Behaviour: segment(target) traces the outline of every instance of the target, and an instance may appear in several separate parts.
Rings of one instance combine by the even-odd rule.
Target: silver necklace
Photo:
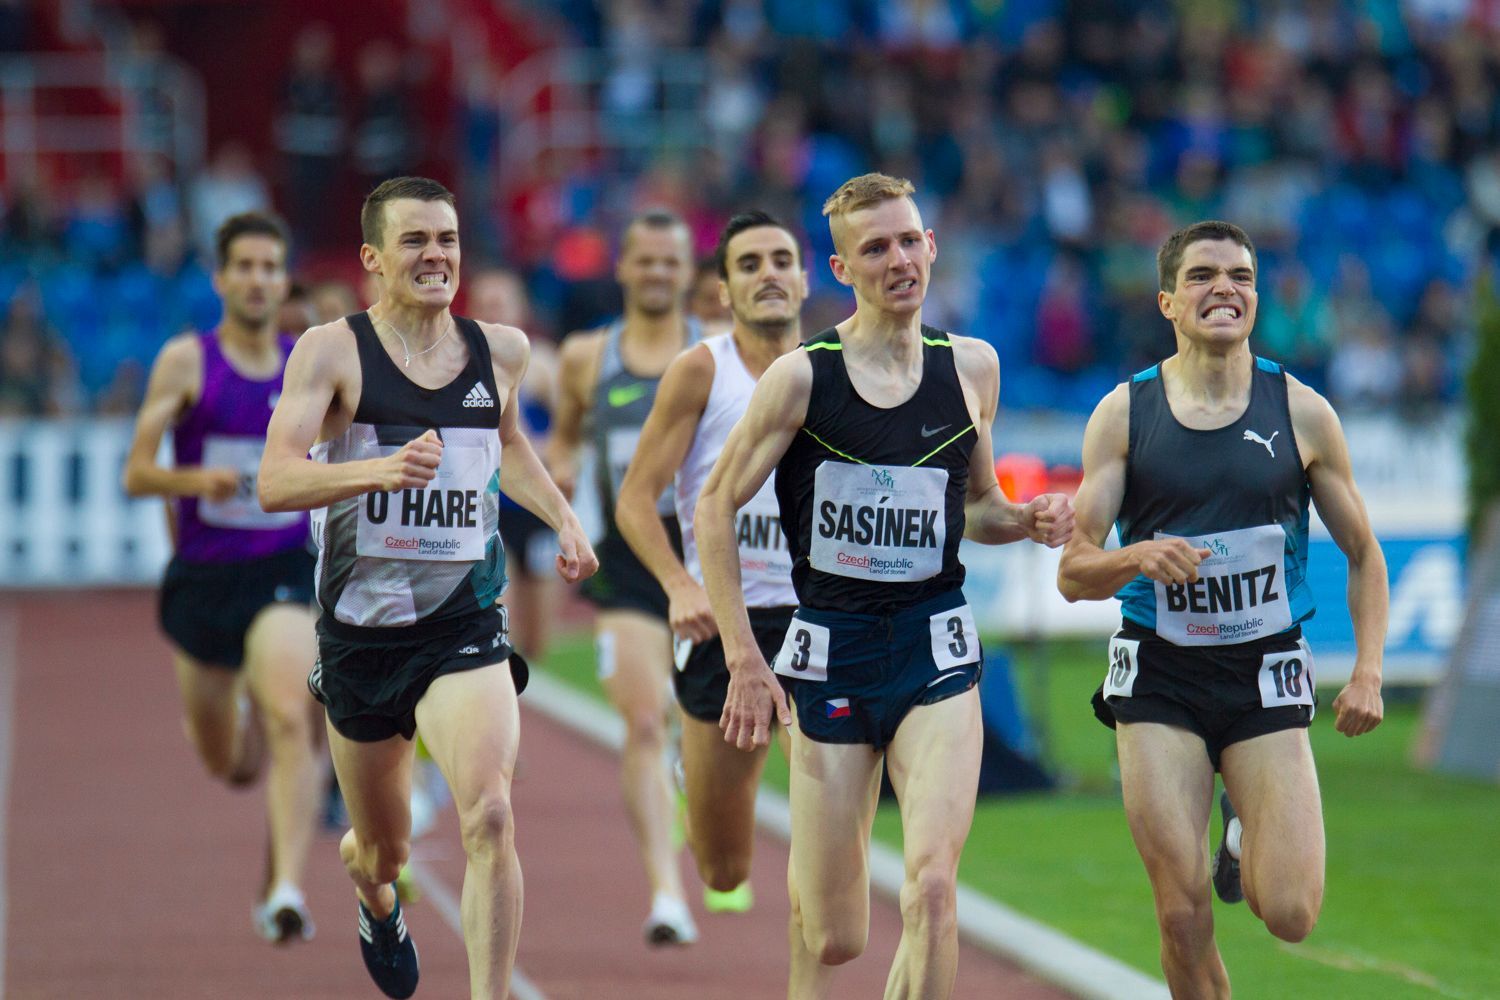
[[[454,327],[454,323],[450,315],[450,322],[444,333],[427,348],[413,354],[399,331],[390,323],[383,319],[379,320],[380,324],[397,337],[403,348],[404,358],[403,367],[409,368],[412,359],[420,357],[436,349],[446,338]]]

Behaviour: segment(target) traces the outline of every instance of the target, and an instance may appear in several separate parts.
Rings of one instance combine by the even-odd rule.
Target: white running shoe
[[[252,914],[257,933],[266,940],[275,944],[285,944],[295,940],[310,941],[315,933],[315,926],[309,916],[303,894],[296,886],[284,882],[279,884],[265,900],[253,908]]]
[[[697,941],[698,931],[685,901],[661,894],[654,896],[651,912],[643,927],[643,933],[647,943],[654,946],[689,945]]]

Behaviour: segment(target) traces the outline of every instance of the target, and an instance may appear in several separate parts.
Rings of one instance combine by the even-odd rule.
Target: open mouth
[[[439,272],[419,274],[416,279],[416,283],[422,287],[446,287],[448,284],[448,276],[444,273]]]
[[[1206,310],[1203,314],[1203,318],[1210,320],[1225,318],[1230,319],[1237,319],[1241,317],[1241,312],[1238,307],[1231,305],[1218,305]]]
[[[888,286],[888,290],[893,293],[899,294],[914,290],[918,284],[916,278],[908,278],[896,282]]]

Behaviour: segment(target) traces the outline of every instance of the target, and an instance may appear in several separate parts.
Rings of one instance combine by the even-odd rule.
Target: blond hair
[[[868,173],[850,179],[840,186],[825,202],[821,213],[828,217],[842,216],[887,200],[911,196],[914,192],[914,186],[909,180],[880,173]]]

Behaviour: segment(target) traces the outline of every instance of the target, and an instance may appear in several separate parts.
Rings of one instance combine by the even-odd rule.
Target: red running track
[[[203,776],[182,733],[166,646],[155,630],[154,595],[144,591],[88,591],[0,597],[0,792],[5,792],[5,750],[9,748],[8,792],[4,799],[3,993],[11,998],[148,998],[152,1000],[379,997],[359,961],[351,888],[336,857],[336,834],[324,834],[315,845],[306,890],[319,933],[313,942],[275,949],[253,936],[249,913],[262,873],[264,817],[260,790],[232,793]],[[702,940],[695,947],[659,952],[641,942],[647,887],[627,831],[613,756],[532,712],[525,712],[514,802],[527,897],[518,968],[546,999],[769,1000],[785,996],[786,846],[765,834],[758,839],[754,881],[758,904],[750,915],[698,915]],[[451,998],[468,994],[463,944],[433,897],[408,906],[408,924],[420,946],[423,970],[418,997]],[[957,997],[1063,998],[1066,994],[965,943],[956,993]],[[876,898],[868,953],[842,971],[840,997],[879,997],[900,930],[895,906]],[[455,896],[462,877],[462,856],[451,812],[415,850],[427,873]]]

